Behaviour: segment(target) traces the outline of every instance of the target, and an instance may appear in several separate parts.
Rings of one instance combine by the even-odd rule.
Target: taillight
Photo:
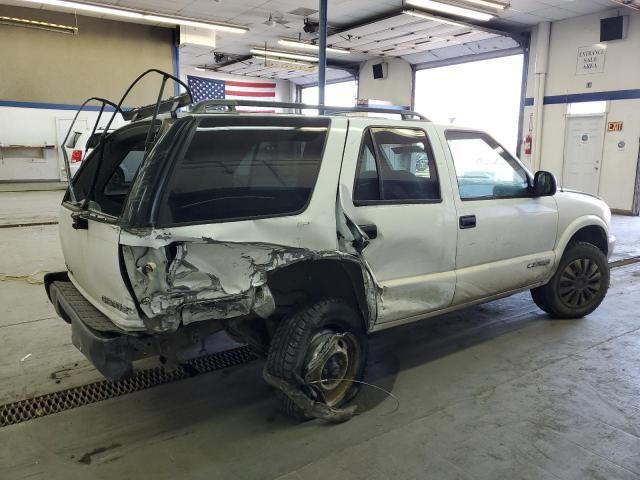
[[[73,163],[82,161],[82,158],[83,154],[82,150],[73,150],[71,156],[71,162],[73,162]]]

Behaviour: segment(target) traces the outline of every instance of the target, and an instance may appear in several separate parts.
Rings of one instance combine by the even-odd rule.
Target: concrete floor
[[[640,263],[613,270],[612,287],[603,305],[585,320],[551,321],[523,294],[475,308],[383,332],[372,337],[366,380],[393,393],[394,398],[368,387],[359,396],[360,415],[345,424],[330,426],[317,421],[297,425],[278,413],[271,389],[262,382],[260,362],[204,375],[13,426],[0,428],[0,479],[227,478],[256,479],[366,478],[371,479],[482,479],[513,478],[588,479],[640,478],[640,319],[636,305],[640,288]],[[68,326],[55,316],[41,285],[28,283],[40,279],[43,272],[64,268],[55,225],[0,229],[0,274],[26,274],[27,278],[0,281],[0,298],[5,312],[0,318],[0,404],[101,379],[70,342]],[[615,218],[620,256],[633,256],[640,244],[640,218]],[[25,205],[37,205],[28,192],[19,197],[21,210],[6,217],[30,218]],[[11,200],[0,192],[0,203],[12,207]]]

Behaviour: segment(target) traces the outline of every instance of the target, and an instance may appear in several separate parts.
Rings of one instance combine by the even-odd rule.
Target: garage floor
[[[260,362],[198,376],[0,429],[0,479],[85,479],[142,478],[165,479],[269,479],[358,478],[375,479],[491,479],[504,478],[595,479],[640,478],[640,318],[637,305],[640,289],[640,262],[613,269],[611,291],[602,306],[588,318],[574,321],[551,321],[534,306],[527,294],[384,332],[373,337],[366,380],[393,393],[393,397],[367,386],[360,395],[360,415],[346,423],[332,426],[316,421],[298,425],[278,414],[271,390],[262,382]],[[55,316],[38,281],[44,272],[64,268],[55,224],[0,229],[0,301],[5,312],[0,318],[0,404],[92,382],[101,378],[70,343],[68,326]],[[60,192],[0,193],[0,224],[53,221]],[[616,217],[613,225],[619,241],[618,258],[640,256],[640,218]],[[220,337],[220,348],[229,348],[229,342]],[[23,274],[22,278],[7,278],[1,274]]]

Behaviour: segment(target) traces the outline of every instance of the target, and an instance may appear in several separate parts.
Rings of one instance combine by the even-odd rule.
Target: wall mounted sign
[[[604,72],[604,68],[606,53],[606,48],[601,46],[588,46],[584,47],[579,47],[578,50],[576,70],[577,75],[587,74],[602,73]]]
[[[621,132],[623,129],[623,122],[621,121],[616,121],[614,122],[608,122],[607,125],[607,131],[610,132]]]

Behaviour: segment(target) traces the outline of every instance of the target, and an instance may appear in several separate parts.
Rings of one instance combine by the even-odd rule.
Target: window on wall
[[[570,115],[577,115],[600,114],[606,112],[607,102],[605,101],[594,101],[592,102],[583,102],[569,103],[567,113]]]
[[[437,123],[481,129],[488,132],[510,151],[515,153],[518,140],[518,132],[521,98],[523,63],[523,54],[421,70],[417,71],[415,77],[415,110],[421,113]]]
[[[357,81],[348,81],[330,84],[326,85],[325,92],[325,104],[332,106],[352,107],[356,105],[357,99]],[[318,104],[319,89],[316,85],[312,87],[303,87],[301,90],[301,102],[307,104]],[[317,114],[317,110],[304,110],[303,114],[313,115]]]

